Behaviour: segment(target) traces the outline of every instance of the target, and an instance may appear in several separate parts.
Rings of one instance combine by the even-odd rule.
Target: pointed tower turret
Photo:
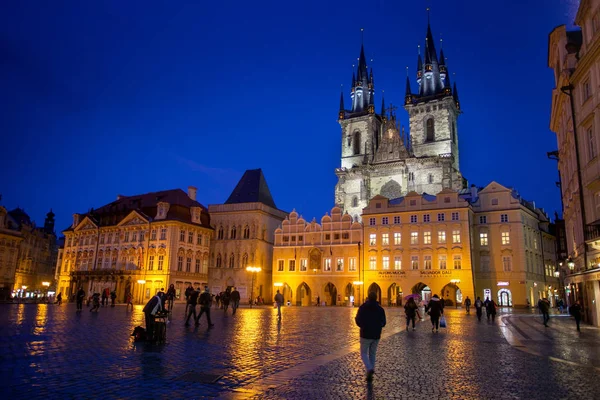
[[[456,82],[454,83],[453,92],[453,96],[457,109],[460,110],[460,103],[457,88]]]
[[[385,102],[384,97],[384,93],[382,90],[382,97],[381,110],[381,114],[380,112],[381,117],[385,120],[386,119]]]
[[[367,112],[374,114],[374,107],[369,107],[374,104],[374,83],[373,70],[369,71],[366,60],[363,43],[361,47],[356,74],[353,73],[353,79],[351,92],[352,100],[352,113]]]
[[[418,47],[418,52],[417,71],[417,81],[420,86],[423,74],[423,64],[420,52],[420,44]]]
[[[406,78],[406,85],[405,100],[405,104],[411,104],[413,100],[412,98],[412,94],[410,84],[410,80],[408,76]]]
[[[344,119],[345,114],[344,99],[343,88],[342,86],[340,97],[340,105],[338,117],[340,120]]]
[[[446,81],[445,80],[447,73],[447,68],[445,62],[445,58],[444,53],[442,48],[440,51],[439,69],[440,73],[440,77],[442,81]]]

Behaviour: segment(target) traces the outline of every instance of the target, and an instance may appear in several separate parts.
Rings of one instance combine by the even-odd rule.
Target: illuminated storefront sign
[[[499,281],[497,284],[497,286],[509,286],[509,282],[503,281]]]

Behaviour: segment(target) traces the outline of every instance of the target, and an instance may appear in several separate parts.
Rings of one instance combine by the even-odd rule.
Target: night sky
[[[378,0],[368,1],[262,1],[246,2],[225,0],[220,2],[112,1],[4,1],[0,15],[0,85],[2,152],[0,159],[2,205],[8,208],[23,207],[40,226],[50,207],[57,215],[57,232],[69,226],[73,214],[114,201],[118,193],[128,195],[197,185],[199,201],[205,205],[224,202],[246,169],[262,168],[278,208],[297,211],[308,219],[319,218],[334,205],[335,168],[340,166],[340,128],[337,122],[340,88],[343,83],[348,107],[352,69],[360,50],[363,27],[365,52],[374,71],[377,112],[384,89],[386,102],[403,105],[407,65],[414,92],[417,44],[424,44],[427,22],[426,6],[431,6],[431,25],[438,52],[441,36],[452,82],[457,81],[463,113],[458,124],[461,171],[471,185],[484,186],[493,180],[515,189],[552,214],[560,209],[556,162],[547,159],[546,152],[557,148],[555,135],[548,130],[553,74],[547,66],[547,34],[558,25],[572,26],[577,0],[510,0],[491,3],[473,0],[419,1]],[[397,113],[406,127],[407,114],[400,108]]]

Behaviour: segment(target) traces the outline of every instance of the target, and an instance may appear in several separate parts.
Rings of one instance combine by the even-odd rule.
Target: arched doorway
[[[368,297],[368,293],[375,292],[377,296],[377,301],[381,303],[381,299],[382,295],[381,288],[375,283],[374,283],[370,285],[367,291],[367,296],[365,297]]]
[[[498,291],[498,305],[501,306],[508,307],[512,307],[512,295],[510,290],[508,289],[502,289]]]
[[[298,286],[296,296],[296,305],[299,306],[310,306],[311,304],[311,291],[309,286],[304,282]]]
[[[349,306],[353,306],[354,302],[355,302],[354,291],[354,286],[351,282],[346,285],[345,291],[344,298],[345,305]]]
[[[281,294],[283,295],[284,301],[284,305],[285,303],[286,305],[289,300],[291,302],[293,299],[293,292],[290,286],[286,283],[285,282],[281,288]]]
[[[421,282],[420,282],[416,284],[411,288],[411,293],[420,295],[421,299],[424,303],[428,303],[431,297],[431,289],[425,284]]]
[[[459,287],[454,283],[450,283],[443,287],[441,294],[443,298],[446,305],[456,306],[462,304],[462,293]]]
[[[333,305],[333,306],[337,305],[337,290],[334,284],[330,282],[325,286],[324,295],[324,300],[326,303],[326,305]]]
[[[402,304],[402,290],[400,286],[395,283],[393,283],[388,289],[388,304],[391,306],[401,306]]]

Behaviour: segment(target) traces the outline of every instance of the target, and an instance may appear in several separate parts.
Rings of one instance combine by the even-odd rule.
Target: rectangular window
[[[191,265],[192,259],[188,257],[186,260],[186,272],[191,272]]]
[[[460,230],[453,230],[453,234],[452,232],[453,238],[453,243],[460,243],[461,241],[461,239]]]
[[[483,246],[488,246],[488,233],[485,232],[481,232],[480,235],[480,245]]]
[[[198,233],[197,238],[197,245],[202,245],[202,234]]]
[[[411,269],[413,270],[417,270],[419,269],[419,265],[418,256],[411,256]]]
[[[432,258],[430,255],[426,255],[425,257],[424,255],[424,269],[427,270],[431,270],[432,268]]]
[[[388,217],[382,217],[382,225],[388,225]]]
[[[278,272],[283,272],[284,270],[284,260],[278,260]]]
[[[394,261],[394,270],[401,270],[402,268],[401,256],[395,256]]]
[[[139,241],[142,242],[144,242],[145,236],[145,231],[141,231],[140,233],[140,237]]]
[[[152,229],[151,232],[151,236],[150,240],[153,241],[155,241],[157,237],[157,233],[156,229]]]
[[[399,224],[401,223],[401,219],[400,216],[394,216],[394,224]]]
[[[351,271],[356,271],[356,258],[349,258],[349,266],[348,270]]]
[[[325,234],[325,240],[328,241],[330,240],[331,235],[329,234]]]
[[[108,257],[107,256],[104,260],[104,269],[108,269],[110,266],[110,261]]]
[[[502,232],[501,235],[501,241],[502,245],[509,245],[510,243],[510,239],[509,232]]]
[[[105,238],[104,234],[103,233],[100,237],[100,241],[99,242],[100,244],[104,244]]]
[[[491,204],[494,205],[498,205],[498,200],[497,198],[493,198],[491,201]]]
[[[388,246],[389,244],[389,235],[388,233],[384,233],[383,235],[382,233],[382,245],[384,246]]]
[[[339,233],[334,233],[334,240],[339,240],[340,236]],[[292,236],[292,240],[295,241],[295,236]]]
[[[446,232],[444,231],[438,231],[438,243],[441,244],[445,244],[446,242]]]
[[[447,260],[446,255],[440,255],[438,259],[439,265],[439,269],[442,270],[446,270],[447,268]]]
[[[67,242],[66,247],[70,247],[71,245],[71,239],[70,236],[67,240]]]
[[[180,230],[180,242],[185,242],[185,230]]]
[[[454,265],[454,269],[461,269],[461,256],[459,255],[454,255],[453,260]]]
[[[344,270],[344,259],[342,258],[338,258],[336,264],[336,271],[341,272]]]
[[[584,102],[591,97],[591,85],[589,79],[583,83],[583,90]]]
[[[443,213],[438,213],[437,218],[438,222],[444,222],[445,220],[445,214]]]
[[[481,264],[480,266],[481,272],[489,272],[490,270],[490,256],[481,256],[480,260]]]
[[[503,259],[503,270],[506,272],[508,272],[512,271],[512,261],[510,256],[504,256]]]
[[[183,269],[183,258],[182,256],[178,256],[177,269],[177,271],[182,271]]]
[[[383,256],[382,259],[382,266],[383,270],[389,270],[390,265],[389,264],[389,256]]]
[[[535,249],[537,250],[538,249],[538,245],[537,238],[533,238],[534,248]]]
[[[164,258],[164,256],[163,255],[159,255],[158,260],[158,270],[163,270]]]
[[[296,260],[288,260],[288,271],[291,272],[295,272],[295,268]]]
[[[283,236],[283,242],[287,242],[285,243],[289,242],[289,236],[285,235],[287,236]],[[327,235],[326,237],[327,241],[329,239],[329,235]]]
[[[154,255],[150,255],[149,257],[148,266],[148,270],[153,270],[154,266],[154,261],[155,257]]]
[[[376,244],[376,235],[375,233],[371,233],[369,236],[369,240],[370,246],[375,246]]]
[[[195,261],[195,273],[200,273],[201,264],[201,260],[197,258]]]
[[[193,244],[194,234],[193,232],[188,232],[188,242],[189,244]]]
[[[413,223],[417,223],[417,215],[411,215],[410,218],[410,222]]]
[[[411,244],[414,245],[418,244],[418,232],[411,232]]]
[[[129,242],[129,232],[125,232],[124,237],[124,241],[125,243]]]
[[[501,214],[501,222],[506,223],[509,221],[508,218],[508,214]]]
[[[306,272],[307,270],[307,259],[301,259],[300,262],[300,272]]]
[[[451,217],[452,221],[458,221],[459,219],[459,212],[452,212],[452,213]]]
[[[161,229],[160,240],[166,240],[167,233],[167,229],[165,228],[163,228]]]
[[[133,231],[135,232],[132,232],[132,234],[131,241],[135,243],[136,241],[137,243],[137,232]]]
[[[424,214],[423,217],[423,222],[425,223],[429,223],[430,221],[430,214]]]
[[[376,219],[374,218],[370,218],[369,221],[369,225],[371,226],[375,226],[376,224]]]
[[[342,239],[349,239],[350,236],[348,232],[343,232],[342,235]],[[299,236],[299,241],[301,242],[303,241],[303,237],[301,236]]]
[[[427,231],[423,233],[424,237],[424,244],[431,244],[431,232],[429,231]]]
[[[394,245],[400,245],[401,243],[401,233],[399,232],[395,232],[394,235]]]
[[[482,224],[487,224],[487,216],[480,216],[479,219],[479,223]]]
[[[324,271],[331,271],[331,260],[330,258],[326,258],[324,261]]]
[[[597,156],[596,141],[594,133],[592,127],[587,130],[588,147],[589,153],[589,159],[590,161],[596,157]]]
[[[376,256],[371,256],[369,260],[369,266],[370,270],[376,270]]]

